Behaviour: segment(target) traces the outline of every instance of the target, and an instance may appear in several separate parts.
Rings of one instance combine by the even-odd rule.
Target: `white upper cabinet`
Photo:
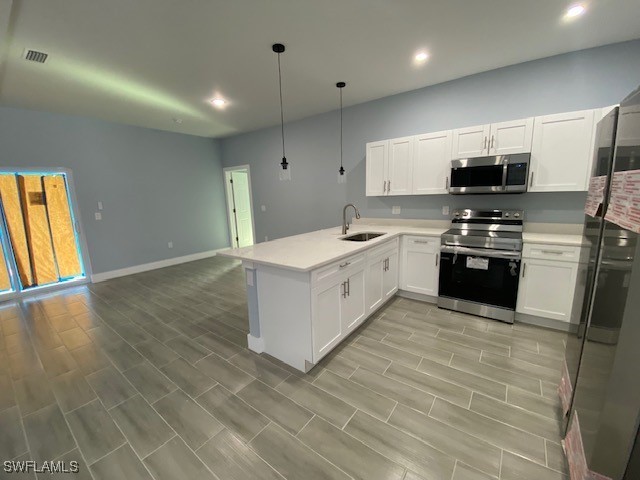
[[[594,136],[595,110],[590,110],[542,116],[535,118],[534,130],[531,154],[530,178],[529,191],[534,192],[567,191],[582,191],[587,189],[592,160],[592,149]]]
[[[534,118],[530,118],[493,124],[490,129],[489,151],[489,155],[505,155],[531,152],[533,132],[534,128]]]
[[[414,195],[435,194],[448,194],[450,169],[451,171],[452,131],[439,132],[420,135],[415,136],[414,147],[413,172],[413,187],[412,192]]]
[[[388,177],[388,153],[389,141],[383,141],[367,143],[366,150],[366,196],[381,196],[386,194]]]
[[[453,130],[453,148],[452,159],[477,157],[488,155],[490,130],[490,124],[470,127]]]
[[[408,195],[412,193],[412,189],[414,146],[414,136],[407,137],[397,138],[389,141],[388,170],[387,186],[386,190],[388,195]]]
[[[492,155],[503,155],[521,153],[526,153],[531,151],[532,138],[534,122],[533,118],[523,119],[499,123],[481,125],[459,129],[453,131],[453,144],[452,159],[469,158]]]

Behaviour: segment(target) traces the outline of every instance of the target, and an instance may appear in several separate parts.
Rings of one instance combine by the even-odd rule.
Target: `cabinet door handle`
[[[482,149],[484,152],[484,150],[488,148],[487,147],[488,137],[486,136],[485,135]]]
[[[430,241],[426,240],[413,240],[413,243],[418,244],[427,244],[431,243]]]
[[[492,135],[491,140],[491,147],[489,147],[493,149],[495,144],[495,137],[496,136]]]
[[[343,268],[351,264],[350,262],[346,262],[344,263],[339,265],[339,268]]]
[[[388,193],[390,193],[391,189],[391,180],[388,180],[388,184],[387,189],[388,187]]]
[[[349,296],[350,296],[350,279],[347,279],[346,284],[346,295]]]
[[[449,188],[449,177],[447,176],[445,180],[445,188],[448,192]]]
[[[526,270],[526,263],[523,263],[522,266],[522,278],[525,278]]]
[[[531,171],[530,175],[530,179],[529,186],[531,188],[533,184],[534,175],[534,171]]]
[[[439,256],[440,255],[436,254],[435,259],[435,265],[437,268],[439,261]]]
[[[341,284],[342,290],[342,294],[341,294],[343,298],[346,298],[347,294],[347,283],[346,281]]]
[[[554,250],[541,250],[541,253],[546,254],[561,255],[565,252]]]

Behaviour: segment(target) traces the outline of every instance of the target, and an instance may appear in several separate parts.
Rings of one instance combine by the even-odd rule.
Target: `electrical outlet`
[[[443,206],[442,209],[442,214],[446,216],[448,216],[450,213],[450,207],[448,206]]]
[[[265,205],[261,205],[261,211],[264,212],[266,211],[266,207]]]
[[[266,242],[269,240],[268,236],[265,236],[264,239],[265,243]]]
[[[168,243],[168,248],[171,249],[173,248],[173,243],[174,242],[170,241]]]
[[[102,214],[99,212],[95,212],[95,220],[98,221],[102,220]]]
[[[102,201],[98,201],[97,203],[97,207],[99,211],[102,211],[103,209],[103,205]]]
[[[399,206],[393,206],[392,209],[392,214],[397,215],[399,215],[401,212],[401,207]]]

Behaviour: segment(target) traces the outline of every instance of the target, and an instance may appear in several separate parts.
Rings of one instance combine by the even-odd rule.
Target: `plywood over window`
[[[68,195],[64,178],[60,175],[49,175],[41,177],[46,201],[46,206],[54,251],[60,278],[67,278],[81,275],[82,271],[70,209]]]
[[[18,272],[22,285],[26,287],[33,285],[34,281],[31,268],[29,251],[19,193],[17,179],[14,174],[5,174],[0,176],[0,198],[2,202],[8,230],[9,237]]]
[[[57,282],[59,278],[56,266],[48,218],[46,202],[42,181],[40,175],[19,175],[18,177],[26,232],[34,280],[37,285],[42,285]]]

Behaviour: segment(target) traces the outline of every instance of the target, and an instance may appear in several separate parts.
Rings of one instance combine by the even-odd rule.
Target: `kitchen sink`
[[[362,233],[357,233],[349,235],[345,237],[341,238],[341,240],[348,241],[364,242],[371,240],[380,236],[385,235],[385,233],[367,232],[360,232]]]

